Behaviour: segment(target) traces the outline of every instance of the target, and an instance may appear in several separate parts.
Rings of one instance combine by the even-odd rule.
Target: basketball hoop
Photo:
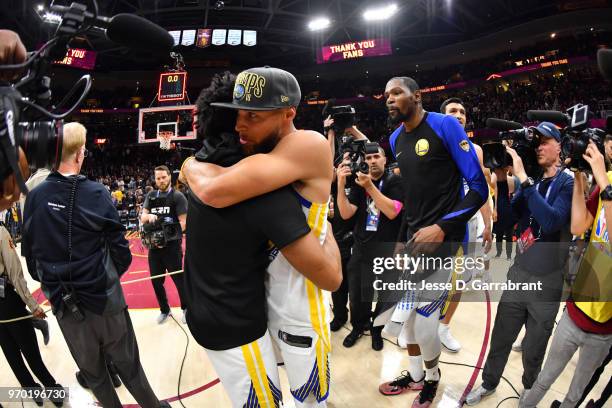
[[[160,145],[160,149],[165,150],[170,150],[171,148],[171,139],[174,134],[173,132],[167,131],[162,131],[157,133],[157,138],[159,141]]]

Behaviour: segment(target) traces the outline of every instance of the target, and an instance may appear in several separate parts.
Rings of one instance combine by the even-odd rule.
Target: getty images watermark
[[[514,282],[509,279],[503,282],[489,282],[478,279],[472,279],[472,275],[485,270],[485,257],[473,257],[469,256],[447,257],[410,256],[406,254],[398,254],[392,257],[373,257],[373,273],[379,276],[389,271],[403,271],[403,276],[409,275],[413,278],[402,278],[395,282],[386,282],[379,278],[374,280],[373,285],[374,289],[381,291],[387,290],[392,291],[421,290],[433,291],[442,290],[457,290],[461,291],[466,289],[479,290],[503,291],[507,290],[542,291],[542,282]],[[434,271],[436,275],[441,271],[446,271],[449,275],[454,271],[456,275],[454,282],[450,279],[436,282],[426,279],[419,279],[419,274],[425,274],[429,275]],[[467,281],[461,278],[466,271],[470,271]]]

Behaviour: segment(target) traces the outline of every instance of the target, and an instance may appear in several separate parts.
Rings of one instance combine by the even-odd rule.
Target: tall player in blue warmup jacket
[[[387,83],[385,91],[390,120],[397,125],[401,124],[390,136],[391,149],[397,160],[403,181],[405,220],[400,240],[411,240],[417,248],[423,248],[424,244],[462,242],[467,239],[467,223],[486,201],[488,193],[486,181],[473,146],[457,119],[451,116],[422,110],[421,93],[416,82],[409,77],[395,77]],[[425,408],[430,406],[435,397],[440,377],[438,364],[441,348],[438,332],[439,319],[444,313],[448,292],[444,291],[433,299],[430,292],[409,291],[402,300],[401,319],[404,323],[401,335],[408,343],[409,363],[408,374],[380,386],[379,391],[386,395],[393,395],[412,390],[422,390],[413,403],[412,408]],[[464,178],[469,188],[468,194],[464,193],[463,182]],[[399,316],[395,310],[393,320]],[[423,373],[423,359],[425,364],[425,373]]]

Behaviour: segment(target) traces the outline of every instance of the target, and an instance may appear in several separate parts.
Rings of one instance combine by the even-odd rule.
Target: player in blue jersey
[[[486,181],[473,146],[458,120],[452,116],[423,110],[419,86],[411,77],[395,77],[386,84],[385,94],[390,121],[399,126],[390,137],[391,149],[398,163],[403,182],[405,217],[401,240],[406,239],[418,250],[444,243],[463,243],[467,238],[467,223],[486,201],[488,194]],[[391,320],[402,323],[400,337],[407,341],[410,360],[408,373],[380,386],[379,391],[386,395],[396,395],[408,390],[420,390],[420,394],[413,402],[412,408],[428,408],[435,397],[440,377],[438,363],[441,347],[438,333],[439,319],[444,315],[449,295],[449,291],[427,292],[415,290],[407,292],[391,314]],[[446,279],[442,269],[433,273],[428,279]],[[468,187],[467,194],[463,186],[464,180]],[[423,374],[423,359],[426,367]]]

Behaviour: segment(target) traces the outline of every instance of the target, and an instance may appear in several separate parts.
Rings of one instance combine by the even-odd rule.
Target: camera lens
[[[20,141],[20,145],[24,152],[29,164],[30,170],[33,172],[40,168],[55,169],[58,167],[61,160],[61,156],[63,140],[63,121],[38,121],[36,122],[30,122],[20,123],[20,129],[21,134]]]
[[[365,162],[361,162],[358,167],[358,171],[364,174],[368,174],[369,172],[369,165]]]

